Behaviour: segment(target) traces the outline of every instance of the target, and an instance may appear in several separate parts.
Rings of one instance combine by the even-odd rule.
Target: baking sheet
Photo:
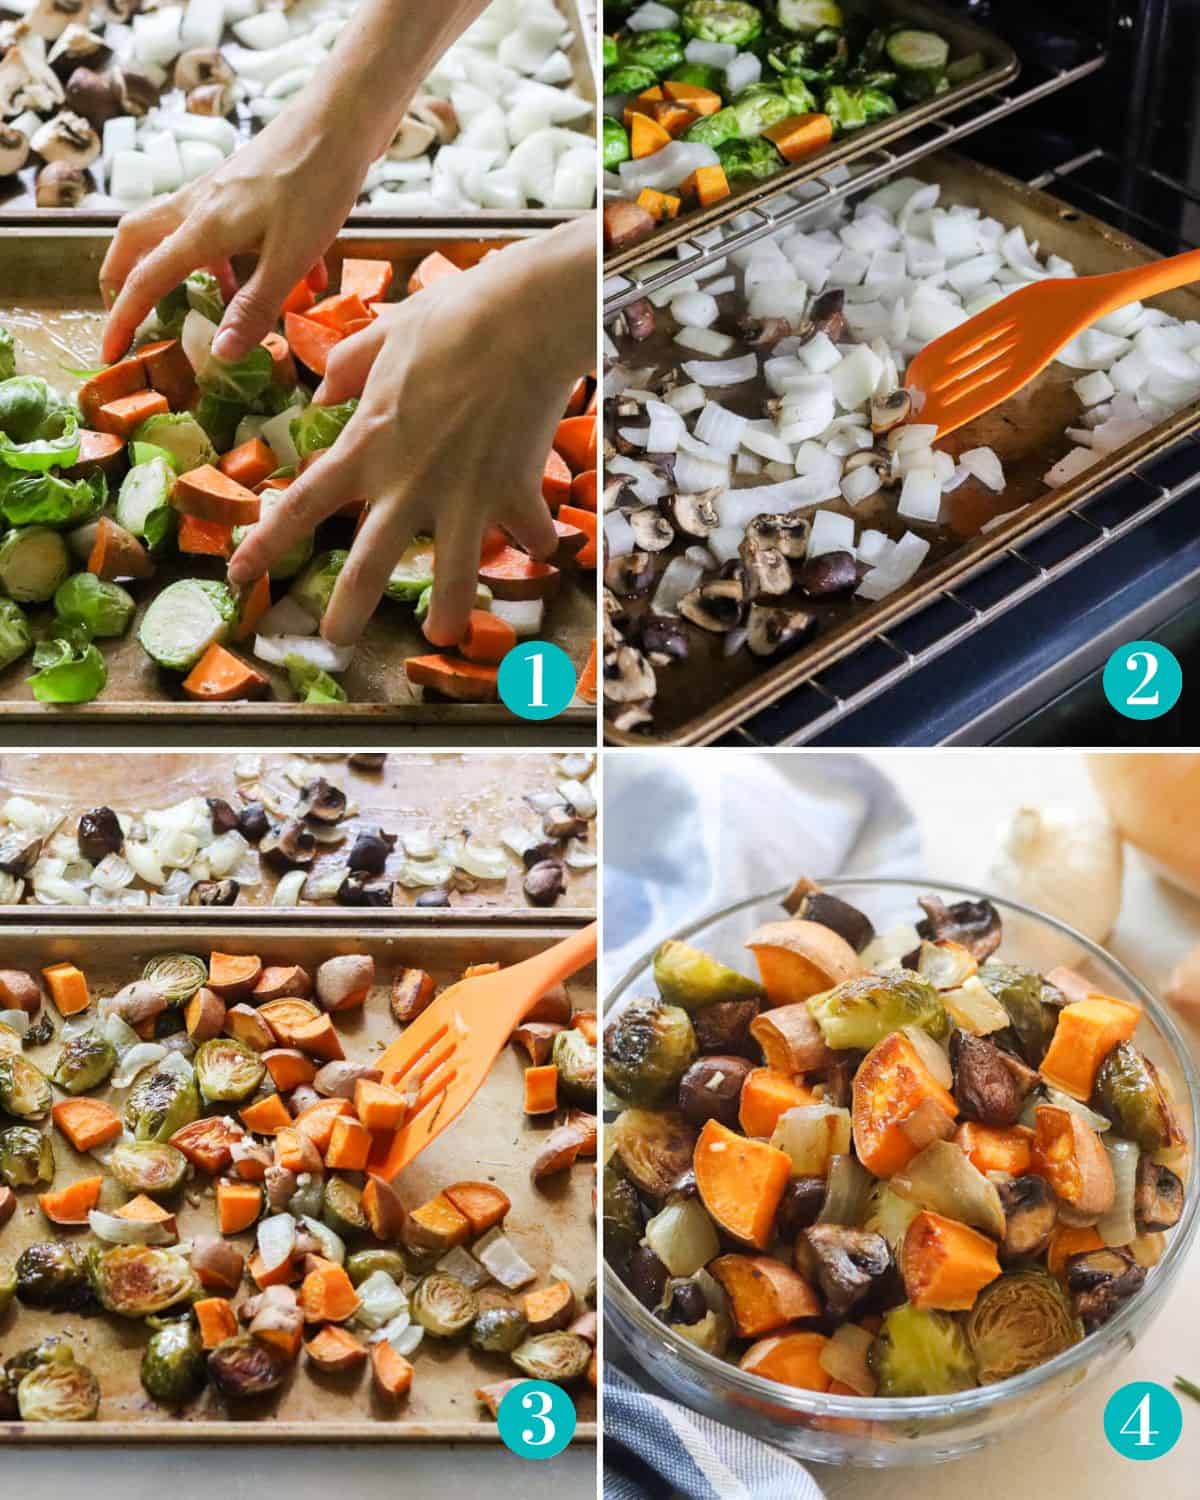
[[[977,446],[992,446],[1003,463],[1008,487],[999,497],[970,479],[944,499],[944,515],[927,562],[909,584],[884,600],[804,601],[821,619],[821,630],[813,643],[774,665],[765,667],[745,650],[725,658],[721,638],[685,624],[690,650],[688,662],[659,671],[656,721],[648,733],[624,733],[605,724],[607,741],[623,745],[709,743],[845,656],[874,635],[908,615],[1135,467],[1138,463],[1200,425],[1200,403],[1189,405],[1058,489],[1046,489],[1041,476],[1072,446],[1064,434],[1082,410],[1071,386],[1081,373],[1053,361],[1027,388],[997,408],[938,441],[952,455]],[[1015,179],[950,153],[941,153],[911,168],[911,176],[942,185],[944,202],[971,204],[1009,225],[1022,224],[1028,240],[1071,261],[1079,274],[1101,274],[1158,259],[1156,252],[1101,221]],[[842,500],[825,507],[853,514],[862,527],[879,527],[896,539],[909,527],[895,516],[894,500],[883,494],[851,510]],[[1181,319],[1200,319],[1200,291],[1188,286],[1147,300]],[[758,417],[765,389],[760,381],[722,394],[722,404]],[[635,364],[649,364],[651,343],[626,346],[626,359]],[[1013,513],[984,534],[981,527],[1006,510]],[[662,364],[679,363],[677,348]],[[646,607],[633,601],[631,614]],[[667,556],[685,549],[678,542]]]
[[[8,179],[0,179],[0,190],[8,195],[0,198],[0,226],[14,225],[115,227],[123,211],[108,195],[91,194],[87,205],[72,209],[38,209],[33,190],[36,168],[28,167]],[[598,97],[593,21],[586,12],[587,0],[556,0],[556,5],[570,24],[571,34],[567,53],[573,67],[573,86],[585,99],[595,102]],[[536,226],[563,222],[592,210],[528,209],[508,214],[481,208],[473,212],[450,212],[419,221],[431,226],[468,228],[489,225]],[[347,222],[350,226],[388,227],[415,222],[391,210],[376,209],[364,200],[356,204]],[[238,126],[242,145],[262,128],[242,105],[229,119]],[[595,119],[586,117],[566,127],[584,134],[595,133]],[[236,39],[227,27],[222,46]],[[0,10],[0,19],[17,20],[14,14]]]
[[[380,772],[355,770],[342,755],[237,754],[88,754],[6,753],[0,756],[0,799],[19,794],[62,809],[68,826],[74,828],[81,811],[104,804],[135,817],[192,796],[223,797],[236,809],[243,807],[235,765],[256,762],[264,775],[300,761],[344,791],[359,811],[339,825],[348,831],[343,843],[328,849],[320,845],[311,870],[342,867],[358,829],[377,826],[394,835],[429,828],[442,837],[469,827],[493,842],[510,823],[537,829],[541,820],[523,800],[526,794],[556,785],[555,758],[549,754],[431,753],[390,754]],[[277,907],[270,904],[279,877],[263,861],[261,884],[242,887],[237,904],[222,910],[221,920],[279,923],[297,919],[345,924],[349,919],[372,928],[394,924],[403,910],[403,921],[426,927],[491,919],[521,923],[593,916],[596,904],[596,870],[567,870],[567,891],[552,909],[531,907],[522,891],[524,866],[512,855],[506,881],[478,882],[474,891],[453,893],[451,908],[423,908],[413,905],[420,892],[396,885],[396,907],[349,910],[332,902]],[[213,909],[200,907],[156,907],[133,913],[74,906],[43,907],[33,900],[27,884],[25,905],[0,907],[0,921],[136,921],[144,924],[213,923]],[[387,861],[393,876],[404,858],[398,850]],[[596,845],[598,822],[591,823],[590,843]]]
[[[331,705],[301,705],[291,698],[285,671],[253,661],[288,701],[199,704],[183,698],[180,674],[162,672],[137,642],[138,622],[156,591],[184,577],[224,578],[223,560],[173,554],[160,561],[154,585],[133,588],[139,605],[129,630],[117,640],[97,642],[108,663],[108,684],[98,701],[83,705],[48,705],[35,702],[25,680],[30,670],[27,655],[0,673],[0,721],[88,718],[227,722],[231,712],[245,723],[282,725],[296,718],[306,725],[375,722],[443,725],[448,728],[521,723],[501,704],[428,703],[406,682],[403,659],[430,650],[409,607],[383,602],[370,621],[351,667],[340,679],[351,702]],[[77,380],[66,371],[96,366],[103,315],[98,289],[98,272],[110,236],[89,230],[9,230],[0,262],[0,319],[18,342],[18,373],[42,375],[59,389],[73,388]],[[422,257],[438,248],[464,267],[533,231],[498,231],[486,240],[462,230],[435,234],[398,230],[371,232],[345,231],[326,256],[335,277],[344,255],[387,258],[396,266],[396,283],[402,287]],[[593,573],[564,570],[559,597],[548,605],[544,636],[563,648],[581,674],[595,634],[595,582]],[[322,547],[349,546],[354,523],[335,518],[321,526]],[[595,708],[576,699],[554,722],[592,726]],[[35,628],[53,613],[48,605],[29,610]]]
[[[0,1358],[53,1334],[70,1338],[81,1361],[91,1364],[103,1389],[98,1422],[81,1424],[0,1423],[0,1441],[45,1443],[242,1441],[307,1442],[446,1440],[500,1443],[495,1423],[473,1398],[476,1387],[517,1373],[505,1357],[427,1338],[413,1357],[415,1376],[411,1394],[402,1404],[382,1403],[373,1394],[369,1369],[342,1378],[310,1374],[303,1354],[281,1396],[233,1418],[210,1387],[179,1416],[151,1402],[140,1385],[139,1364],[147,1333],[142,1324],[109,1316],[46,1312],[16,1304],[0,1321]],[[60,961],[77,961],[88,975],[93,996],[109,995],[137,976],[148,957],[166,951],[257,953],[265,963],[314,965],[337,953],[369,953],[376,959],[378,980],[359,1019],[337,1025],[349,1057],[370,1055],[399,1034],[387,1007],[392,974],[398,966],[423,966],[444,988],[471,963],[495,959],[507,965],[540,951],[564,934],[549,927],[518,932],[498,925],[413,935],[293,927],[288,933],[235,931],[215,923],[145,934],[128,927],[29,928],[0,934],[0,966],[36,969]],[[589,1162],[551,1180],[545,1190],[533,1188],[528,1171],[547,1130],[522,1115],[522,1054],[510,1046],[467,1111],[408,1168],[398,1184],[407,1205],[416,1206],[451,1182],[471,1176],[497,1183],[513,1200],[505,1230],[545,1284],[553,1264],[569,1271],[581,1297],[596,1268],[596,1232],[591,1206],[593,1175]],[[5,1256],[14,1259],[26,1245],[50,1236],[32,1189],[21,1189],[19,1210],[0,1237]],[[55,1131],[56,1188],[96,1171],[93,1159],[79,1157]],[[179,1199],[180,1238],[213,1230],[212,1193],[196,1209]],[[595,1396],[586,1382],[572,1390],[580,1421],[576,1439],[594,1440]],[[567,984],[576,1008],[595,1008],[596,976],[594,966]],[[27,1054],[44,1067],[59,1053],[58,1041]],[[248,1253],[252,1236],[231,1237]],[[89,1242],[88,1231],[56,1230]]]
[[[1016,77],[1021,65],[1013,49],[993,33],[929,0],[875,0],[873,9],[882,24],[906,24],[940,33],[950,43],[950,61],[978,52],[986,59],[984,69],[976,76],[927,101],[901,107],[898,113],[842,137],[802,162],[782,169],[763,182],[751,181],[733,189],[730,195],[708,208],[687,210],[630,249],[605,256],[605,277],[614,277],[661,255],[697,232],[726,222],[774,196],[820,176],[835,165],[874,152]]]

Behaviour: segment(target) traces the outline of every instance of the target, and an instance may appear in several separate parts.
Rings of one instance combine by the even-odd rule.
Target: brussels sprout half
[[[64,1045],[51,1076],[54,1082],[72,1095],[84,1093],[105,1081],[116,1068],[118,1058],[116,1050],[110,1042],[96,1030],[72,1038]]]
[[[477,1295],[458,1278],[446,1272],[435,1271],[420,1280],[411,1300],[412,1317],[430,1333],[439,1338],[455,1337],[470,1328],[479,1313],[479,1305]]]
[[[240,1103],[251,1097],[266,1076],[266,1067],[259,1053],[233,1038],[219,1037],[204,1043],[194,1057],[196,1077],[203,1098],[207,1103],[225,1102]]]
[[[471,1327],[470,1342],[473,1347],[490,1353],[511,1353],[526,1339],[528,1331],[527,1319],[517,1308],[493,1307],[480,1310]]]
[[[581,1336],[568,1332],[552,1332],[528,1338],[511,1353],[512,1363],[529,1378],[564,1383],[583,1377],[591,1358],[591,1346]]]
[[[99,1408],[101,1392],[97,1379],[88,1367],[77,1362],[69,1345],[61,1344],[21,1378],[17,1390],[17,1399],[21,1420],[28,1422],[73,1422],[94,1420]]]
[[[818,1024],[828,1046],[835,1050],[854,1049],[868,1051],[885,1037],[907,1025],[918,1025],[937,1041],[945,1040],[950,1030],[950,1020],[938,992],[930,982],[910,971],[884,974],[867,973],[847,980],[832,989],[811,997],[806,1003],[811,1014]]]
[[[124,1123],[137,1141],[165,1143],[180,1129],[198,1118],[201,1111],[200,1098],[195,1081],[179,1073],[160,1068],[139,1081],[129,1095],[124,1114]]]
[[[131,1245],[115,1247],[106,1251],[91,1249],[86,1258],[87,1271],[97,1298],[108,1311],[127,1317],[143,1317],[163,1312],[189,1297],[196,1291],[198,1284],[187,1260],[176,1251]]]
[[[124,1187],[132,1192],[153,1195],[172,1193],[182,1184],[187,1170],[187,1159],[177,1148],[164,1141],[123,1141],[117,1143],[107,1160],[107,1170]]]
[[[702,951],[680,941],[668,940],[657,950],[654,960],[654,978],[663,999],[690,1012],[718,1002],[762,998],[764,991],[760,983],[726,966]]]
[[[1079,1342],[1083,1333],[1058,1279],[1040,1268],[1008,1272],[982,1289],[966,1321],[966,1334],[974,1354],[980,1382],[986,1384],[1013,1377],[1047,1361]]]
[[[207,983],[208,971],[205,961],[194,954],[177,952],[159,955],[149,960],[144,967],[142,978],[160,989],[170,1005],[184,1005],[201,988]]]
[[[208,1373],[213,1383],[223,1396],[234,1399],[261,1396],[274,1392],[283,1384],[287,1371],[287,1364],[280,1350],[248,1334],[227,1339],[210,1352],[208,1359]]]
[[[595,1114],[597,1105],[597,1049],[578,1028],[568,1028],[555,1036],[552,1059],[558,1070],[558,1083],[563,1096],[570,1102]]]
[[[651,1106],[663,1102],[673,1093],[681,1078],[699,1053],[688,1011],[660,1000],[642,997],[631,999],[609,1022],[604,1035],[605,1080],[609,1087],[623,1099],[640,1106]]]
[[[53,1182],[55,1171],[55,1160],[49,1136],[30,1126],[13,1126],[0,1131],[0,1177],[13,1189]]]
[[[972,1351],[961,1326],[949,1313],[919,1309],[905,1303],[891,1309],[884,1315],[882,1328],[870,1352],[870,1365],[878,1383],[878,1395],[885,1397],[938,1395],[971,1388],[978,1383]]]
[[[165,1324],[152,1334],[144,1353],[140,1371],[142,1383],[148,1394],[161,1403],[174,1407],[182,1406],[198,1394],[206,1382],[208,1370],[204,1348],[198,1332],[189,1314],[187,1318]]]
[[[50,1082],[34,1064],[24,1056],[0,1055],[0,1110],[19,1119],[40,1120],[49,1113],[53,1100]]]
[[[29,1246],[19,1255],[16,1265],[18,1299],[26,1305],[63,1311],[77,1311],[91,1302],[91,1288],[85,1265],[73,1246],[64,1242],[43,1241]]]

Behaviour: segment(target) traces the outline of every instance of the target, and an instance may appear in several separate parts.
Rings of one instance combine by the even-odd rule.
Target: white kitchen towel
[[[919,875],[920,838],[912,813],[883,772],[860,756],[802,751],[765,752],[691,749],[663,751],[620,751],[607,756],[604,771],[604,964],[606,986],[615,983],[637,959],[680,927],[736,900],[787,885],[803,874],[819,879],[837,874]]]

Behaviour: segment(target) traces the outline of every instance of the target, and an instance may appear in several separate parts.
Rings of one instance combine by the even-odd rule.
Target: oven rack
[[[653,260],[604,281],[604,315],[606,321],[628,304],[661,289],[678,276],[681,263],[694,273],[780,229],[885,179],[1101,69],[1108,55],[1099,49],[1073,65],[1053,68],[1034,62],[1023,63],[1023,71],[1013,82],[966,101],[958,115],[922,124],[893,146],[878,148],[835,167],[819,177],[749,208],[726,224],[704,231],[676,246],[668,263]]]

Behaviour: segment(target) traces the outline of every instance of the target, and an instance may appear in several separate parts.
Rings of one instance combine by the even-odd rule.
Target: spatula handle
[[[1116,310],[1135,300],[1140,300],[1200,280],[1200,250],[1192,250],[1185,253],[1123,271],[1099,276],[1094,280],[1105,284],[1106,297],[1103,312],[1098,315]]]
[[[523,980],[528,978],[530,989],[529,997],[521,1012],[522,1017],[532,1009],[548,989],[570,977],[596,959],[598,938],[598,924],[593,922],[543,952],[523,961],[519,966]]]

